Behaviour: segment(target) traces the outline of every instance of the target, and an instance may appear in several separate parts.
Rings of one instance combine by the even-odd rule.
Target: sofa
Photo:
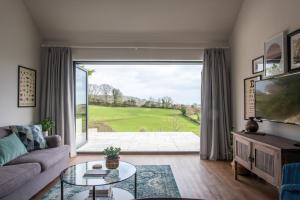
[[[20,156],[1,167],[0,168],[0,200],[27,200],[31,198],[52,181],[57,178],[64,169],[68,167],[69,163],[69,159],[70,147],[67,145],[62,145],[60,136],[49,136],[45,138],[47,145],[47,149],[32,151],[24,155]],[[6,136],[9,134],[8,127],[0,127],[0,139]]]
[[[280,193],[280,200],[299,200],[300,198],[300,163],[288,163],[290,164],[285,164],[282,171],[283,171],[281,188]]]

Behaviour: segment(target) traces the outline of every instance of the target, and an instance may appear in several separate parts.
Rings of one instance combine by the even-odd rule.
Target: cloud
[[[111,85],[116,88],[120,89],[124,95],[137,97],[147,99],[150,97],[156,98],[160,98],[164,96],[169,96],[177,103],[187,104],[200,103],[201,89],[201,75],[202,65],[182,65],[184,64],[176,65],[136,65],[106,65],[86,65],[85,68],[94,69],[95,73],[89,77],[89,83],[94,84],[101,84],[106,83]]]

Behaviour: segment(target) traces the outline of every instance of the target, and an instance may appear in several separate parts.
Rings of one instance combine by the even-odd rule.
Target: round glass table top
[[[65,170],[61,176],[61,180],[66,183],[74,185],[83,186],[98,186],[111,184],[123,181],[129,178],[135,174],[136,172],[136,167],[133,165],[129,163],[120,161],[119,163],[119,167],[116,169],[109,170],[108,174],[106,176],[102,177],[84,177],[84,175],[88,170],[92,170],[93,169],[93,165],[97,164],[101,164],[103,170],[107,170],[106,166],[105,165],[105,161],[90,161],[92,162],[87,162],[78,164],[73,166],[71,166]]]

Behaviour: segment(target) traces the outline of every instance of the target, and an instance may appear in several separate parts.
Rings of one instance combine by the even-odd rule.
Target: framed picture
[[[288,47],[288,61],[289,71],[300,70],[300,29],[297,30],[289,34],[288,35],[287,39],[288,39],[287,45],[288,43],[287,49]]]
[[[255,82],[259,80],[261,80],[261,75],[257,76],[244,79],[244,119],[248,121],[249,117],[255,117]]]
[[[264,44],[264,52],[265,72],[265,76],[267,77],[274,76],[282,74],[286,72],[286,34],[283,32],[272,38]]]
[[[252,60],[252,73],[255,74],[260,73],[264,71],[264,56],[261,56]]]
[[[28,68],[22,66],[18,66],[18,107],[35,107],[36,105],[36,70]]]

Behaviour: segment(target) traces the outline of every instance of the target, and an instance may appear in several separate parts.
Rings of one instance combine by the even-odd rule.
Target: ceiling
[[[242,2],[244,0],[24,0],[24,1],[36,24],[45,42],[83,44],[122,45],[195,45],[207,43],[223,43],[228,41],[230,36]]]

